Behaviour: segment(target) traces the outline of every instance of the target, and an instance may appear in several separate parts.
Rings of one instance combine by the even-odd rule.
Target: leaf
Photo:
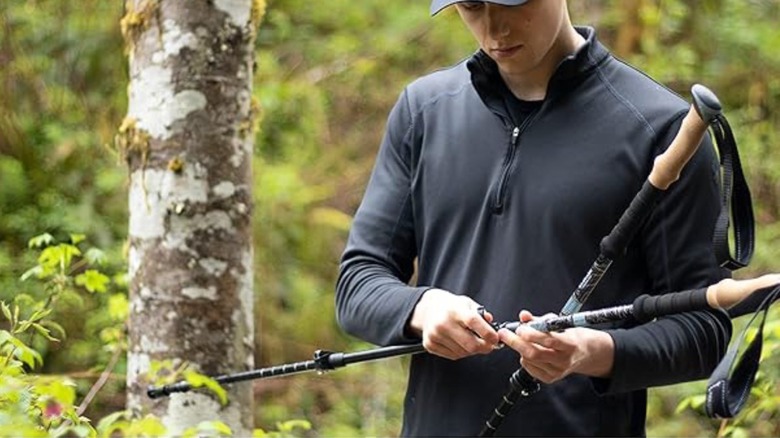
[[[76,436],[81,437],[96,437],[96,431],[87,423],[83,423],[76,426],[71,426],[71,430]]]
[[[35,387],[35,392],[43,399],[47,400],[43,403],[48,403],[49,400],[53,400],[66,407],[72,407],[76,398],[76,386],[74,382],[66,378],[58,377],[48,377]]]
[[[35,350],[19,342],[22,345],[18,345],[14,342],[16,348],[14,352],[15,357],[24,363],[30,368],[32,369],[36,368],[36,364],[42,366],[43,362],[41,355]]]
[[[141,420],[133,421],[126,432],[127,436],[151,436],[153,437],[166,435],[166,428],[158,418],[150,414],[149,414]]]
[[[277,427],[280,432],[290,432],[297,428],[305,430],[311,430],[311,422],[304,420],[297,420],[289,420],[279,423],[277,423]]]
[[[95,248],[91,248],[85,253],[85,257],[90,264],[102,265],[106,262],[107,258],[105,254],[102,250]]]
[[[30,277],[35,276],[38,278],[42,278],[45,272],[43,267],[39,265],[38,265],[24,272],[20,278],[21,281],[25,281],[30,278]]]
[[[38,309],[30,316],[29,321],[31,322],[35,322],[39,321],[45,317],[52,313],[53,309]]]
[[[74,246],[78,244],[86,239],[86,236],[83,234],[77,234],[73,233],[71,234],[70,235],[71,242]]]
[[[12,316],[10,308],[5,301],[0,301],[0,305],[2,308],[2,312],[3,314],[9,322],[12,322]]]
[[[228,400],[226,391],[214,379],[192,370],[185,370],[184,375],[185,380],[194,388],[204,387],[212,392],[216,395],[223,406],[227,404]]]
[[[686,409],[690,407],[691,403],[690,397],[685,398],[679,402],[675,410],[675,414],[679,414],[686,410]]]
[[[704,406],[704,405],[706,401],[706,395],[702,394],[699,394],[691,396],[691,407],[694,409],[699,409]]]
[[[81,251],[76,246],[67,244],[61,244],[60,247],[62,247],[62,267],[65,268],[70,267],[72,260],[73,256],[81,256]]]
[[[23,320],[19,326],[15,328],[14,333],[15,334],[20,334],[26,332],[30,327],[32,323],[32,322],[25,320],[24,322]]]
[[[12,337],[11,333],[6,330],[0,330],[0,346],[4,345],[5,343],[9,342]]]
[[[97,423],[97,430],[100,436],[110,436],[115,431],[120,431],[127,427],[127,422],[122,420],[127,420],[129,413],[127,410],[115,412],[104,417]]]
[[[232,431],[230,427],[226,424],[220,421],[213,421],[207,423],[205,428],[202,423],[198,425],[199,429],[204,430],[213,430],[223,435],[228,436],[232,435]]]
[[[55,269],[59,266],[60,262],[63,258],[63,250],[62,245],[53,246],[47,247],[42,251],[38,258],[38,262],[40,266],[44,268]]]
[[[90,269],[75,277],[75,282],[77,285],[85,287],[88,291],[93,293],[97,292],[102,293],[106,291],[106,286],[110,281],[109,277],[99,272],[100,271]]]
[[[129,311],[129,305],[126,295],[119,293],[110,295],[108,302],[108,313],[111,318],[116,321],[123,321],[127,318]]]
[[[29,240],[28,245],[29,248],[42,248],[51,244],[54,242],[53,236],[48,233],[45,233],[34,237]]]
[[[228,425],[221,421],[204,421],[199,423],[196,427],[190,428],[185,432],[184,436],[200,437],[207,436],[233,436],[232,431]]]
[[[8,383],[8,376],[22,376],[25,374],[22,363],[13,359],[9,364],[3,367],[0,367],[0,375],[4,376],[4,383]],[[10,395],[6,394],[3,396],[10,400]]]
[[[122,272],[115,275],[114,274],[113,280],[116,285],[121,288],[127,288],[128,284],[128,276],[127,272]]]
[[[42,336],[49,340],[55,342],[59,342],[59,339],[56,338],[51,335],[50,330],[40,324],[36,323],[32,323],[32,327]]]

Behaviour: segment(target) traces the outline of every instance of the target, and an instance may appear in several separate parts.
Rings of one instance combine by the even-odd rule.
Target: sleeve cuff
[[[625,358],[626,345],[625,330],[620,329],[606,331],[612,338],[614,345],[614,357],[612,371],[609,378],[590,377],[590,379],[594,390],[597,394],[602,395],[624,392],[626,375],[626,370],[627,366]]]
[[[394,337],[398,339],[398,343],[406,344],[409,343],[420,342],[421,338],[413,334],[409,328],[409,323],[413,314],[417,304],[420,300],[425,292],[426,292],[434,287],[426,286],[422,287],[411,288],[409,296],[405,304],[406,308],[404,317],[402,318],[403,324],[395,335]]]

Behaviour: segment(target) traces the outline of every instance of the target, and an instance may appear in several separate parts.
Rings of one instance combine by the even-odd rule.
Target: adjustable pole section
[[[422,344],[392,346],[351,353],[334,352],[323,350],[317,350],[314,354],[314,359],[312,360],[280,365],[234,374],[218,376],[213,379],[217,382],[223,384],[295,374],[310,371],[328,371],[346,366],[350,364],[425,352]],[[187,392],[193,389],[189,382],[183,381],[177,383],[158,387],[150,387],[147,391],[147,395],[153,399],[179,392]]]
[[[754,279],[740,280],[725,279],[708,287],[656,296],[642,295],[636,298],[632,304],[623,305],[544,319],[538,319],[525,323],[516,322],[504,323],[500,327],[514,331],[522,325],[544,332],[556,332],[575,327],[593,327],[606,322],[617,322],[633,320],[640,323],[645,323],[662,316],[709,309],[729,309],[755,292],[777,288],[780,284],[780,274],[768,274]]]
[[[780,274],[769,274],[758,278],[743,280],[735,280],[727,279],[706,288],[655,296],[641,295],[632,304],[578,313],[546,319],[539,319],[523,324],[543,332],[561,331],[573,327],[590,327],[605,322],[623,321],[633,319],[639,322],[645,322],[664,315],[711,308],[728,309],[755,292],[780,285]],[[358,352],[346,353],[316,350],[313,360],[285,364],[239,373],[214,377],[215,382],[224,384],[296,374],[311,371],[329,371],[351,364],[425,352],[423,344],[415,344],[391,346]],[[147,392],[149,398],[157,398],[179,392],[188,392],[194,388],[187,382],[183,381],[159,387],[150,387]],[[514,331],[521,325],[519,321],[497,324],[495,329],[506,328]]]

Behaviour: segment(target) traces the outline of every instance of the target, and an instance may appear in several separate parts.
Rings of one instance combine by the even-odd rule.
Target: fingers
[[[426,337],[430,339],[431,344],[443,347],[443,356],[456,359],[476,354],[485,354],[490,353],[498,342],[498,336],[494,329],[473,309],[465,313],[457,313],[441,324],[433,326],[427,333]]]
[[[506,329],[502,329],[498,332],[500,341],[519,353],[524,357],[536,361],[552,361],[558,353],[557,347],[561,347],[561,341],[555,338],[553,334],[544,333],[522,326],[514,333]]]
[[[454,295],[449,293],[441,294],[437,292],[438,295],[431,295],[432,299],[426,303],[425,312],[419,313],[426,318],[422,325],[423,346],[431,353],[450,359],[458,359],[476,354],[486,354],[491,352],[498,343],[498,335],[489,323],[493,318],[492,314],[486,312],[480,313],[480,306],[468,297]]]
[[[492,351],[492,346],[469,331],[462,329],[457,329],[441,331],[433,331],[427,334],[423,340],[423,346],[430,352],[454,360],[470,356],[476,354],[486,354]]]
[[[494,318],[488,311],[481,314],[476,310],[465,313],[463,321],[464,327],[468,329],[476,335],[487,344],[490,344],[491,348],[499,342],[498,335],[494,328],[490,324]]]
[[[520,363],[523,368],[533,377],[542,382],[548,384],[553,383],[561,379],[563,376],[560,370],[552,370],[549,368],[538,366],[532,362],[521,358]]]
[[[570,373],[570,349],[568,343],[559,338],[557,333],[543,333],[527,327],[521,326],[516,333],[503,329],[499,331],[499,337],[501,342],[518,352],[521,356],[520,363],[532,376],[545,383],[551,383],[561,379]]]
[[[428,352],[451,360],[456,360],[468,356],[468,352],[462,348],[456,343],[447,342],[441,338],[434,336],[426,336],[423,340],[423,346]]]
[[[562,350],[566,348],[568,344],[563,341],[558,333],[550,333],[542,332],[526,326],[520,326],[516,333],[518,336],[526,342],[541,346],[553,350]]]

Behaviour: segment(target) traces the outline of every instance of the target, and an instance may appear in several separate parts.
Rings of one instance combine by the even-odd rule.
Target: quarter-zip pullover
[[[423,292],[434,287],[469,296],[492,312],[497,321],[515,320],[521,308],[538,315],[559,311],[597,256],[601,238],[607,235],[649,174],[654,158],[670,144],[689,106],[683,99],[609,54],[589,28],[578,28],[587,43],[560,64],[551,80],[543,103],[517,127],[505,106],[506,89],[491,59],[481,51],[466,61],[416,80],[405,89],[391,112],[369,185],[355,217],[341,264],[336,297],[339,324],[351,334],[379,345],[419,342],[404,329]],[[513,436],[644,435],[646,396],[644,388],[706,377],[722,357],[731,331],[729,319],[721,312],[699,312],[665,318],[639,327],[613,327],[608,331],[615,341],[615,359],[611,379],[594,379],[574,374],[519,402],[497,433]],[[718,211],[718,170],[711,144],[707,139],[640,231],[624,257],[616,260],[585,306],[589,309],[628,303],[641,293],[662,293],[699,287],[718,281],[723,275],[712,254],[711,237]],[[518,367],[518,354],[506,348],[489,354],[453,361],[429,354],[413,355],[405,403],[403,436],[475,436],[508,388],[508,378]],[[409,284],[417,260],[416,284]]]

